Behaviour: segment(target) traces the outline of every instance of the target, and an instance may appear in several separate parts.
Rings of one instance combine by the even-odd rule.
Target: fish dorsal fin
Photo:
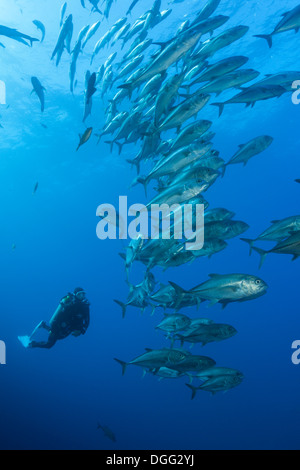
[[[271,223],[274,224],[280,222],[280,220],[272,220]]]
[[[147,352],[151,352],[154,350],[150,348],[145,348],[145,351]]]
[[[241,149],[246,145],[244,144],[240,144],[237,146]]]
[[[213,274],[209,274],[209,277],[212,278],[217,278],[222,276],[219,274],[211,273]]]
[[[289,12],[286,12],[280,15],[283,17],[286,17],[284,16],[288,15]]]

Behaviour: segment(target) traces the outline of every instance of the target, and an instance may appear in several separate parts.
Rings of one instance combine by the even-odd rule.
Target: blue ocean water
[[[192,402],[185,378],[160,381],[151,374],[142,379],[142,370],[130,366],[123,377],[114,357],[129,361],[148,348],[168,347],[169,343],[155,327],[164,315],[158,308],[154,316],[129,307],[124,320],[114,299],[126,300],[128,293],[123,260],[118,255],[127,245],[119,240],[100,241],[96,236],[96,207],[103,203],[117,204],[119,195],[127,195],[130,203],[147,202],[142,186],[127,190],[136,174],[125,161],[138,153],[141,143],[125,146],[121,156],[102,141],[97,147],[95,136],[76,153],[79,133],[83,133],[84,82],[86,70],[96,71],[114,49],[118,51],[118,61],[123,58],[119,47],[101,50],[91,68],[89,63],[94,44],[119,17],[124,16],[131,2],[115,0],[108,21],[104,19],[97,33],[79,58],[76,77],[78,81],[73,97],[69,90],[69,56],[66,51],[58,68],[50,58],[58,37],[61,0],[2,0],[1,23],[35,37],[41,37],[31,21],[38,18],[46,27],[46,39],[31,48],[2,36],[0,40],[7,47],[0,50],[1,78],[6,84],[7,105],[1,105],[0,198],[1,202],[0,285],[1,298],[0,339],[6,342],[7,364],[0,367],[0,448],[8,449],[299,449],[299,369],[291,361],[293,341],[299,339],[299,260],[292,263],[290,256],[269,255],[260,271],[258,254],[249,255],[248,247],[237,238],[230,241],[227,249],[209,259],[205,258],[164,272],[158,267],[153,270],[156,280],[162,282],[174,281],[188,289],[208,279],[210,273],[245,273],[259,276],[270,285],[266,296],[250,302],[231,304],[223,311],[220,306],[185,309],[184,313],[195,318],[200,316],[233,325],[239,334],[225,342],[193,347],[193,353],[211,356],[219,365],[241,370],[246,378],[241,385],[225,394],[211,395],[200,390]],[[226,207],[251,226],[246,237],[254,238],[270,225],[270,221],[299,214],[299,186],[293,180],[300,177],[298,127],[300,107],[293,104],[290,92],[280,98],[259,102],[253,109],[238,105],[227,106],[219,119],[215,107],[207,106],[199,114],[199,118],[213,120],[214,146],[227,162],[240,145],[261,134],[271,135],[275,141],[264,153],[252,159],[247,166],[231,165],[205,195],[211,207]],[[297,6],[296,0],[222,1],[216,13],[230,16],[230,20],[217,31],[241,24],[250,26],[250,30],[241,40],[216,54],[211,62],[233,55],[249,56],[248,66],[259,71],[261,75],[299,69],[299,36],[290,31],[274,37],[272,50],[265,41],[252,36],[271,32],[283,13]],[[91,324],[85,336],[60,341],[50,350],[25,350],[17,340],[18,335],[29,334],[39,321],[49,319],[63,296],[78,285],[84,287],[91,304]],[[160,41],[172,38],[183,20],[193,18],[200,7],[197,0],[172,5],[172,14],[150,32],[150,37]],[[79,0],[69,0],[67,13],[73,13],[74,33],[72,44],[83,26],[96,22],[102,16],[83,9]],[[92,114],[85,123],[95,129],[103,128],[110,91],[102,100],[100,93],[94,94]],[[31,94],[31,76],[37,76],[46,89],[46,108],[42,115],[37,97]],[[150,0],[140,0],[132,13],[132,22],[153,5]],[[134,283],[142,282],[145,267],[135,262],[129,278]],[[116,435],[117,443],[110,442],[97,427],[98,421],[109,426]],[[223,101],[235,93],[231,89],[216,100]],[[167,0],[162,0],[162,10],[170,7]],[[122,109],[130,109],[130,101],[124,101]],[[36,181],[40,183],[37,192],[32,194]]]

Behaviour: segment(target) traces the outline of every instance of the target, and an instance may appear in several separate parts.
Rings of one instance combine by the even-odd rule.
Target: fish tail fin
[[[135,160],[125,160],[133,166],[134,165],[135,165],[137,170],[137,174],[141,173],[140,172],[140,162]]]
[[[114,358],[115,361],[121,365],[122,369],[122,374],[124,377],[125,371],[126,373],[127,363],[116,358]]]
[[[125,84],[119,85],[118,88],[120,89],[124,89],[129,93],[129,97],[131,100],[133,90],[132,86],[133,85],[129,83],[127,84],[126,82]]]
[[[250,249],[249,254],[249,256],[251,256],[253,248],[253,243],[254,245],[255,240],[245,238],[241,238],[241,240],[249,244]]]
[[[146,198],[147,196],[147,186],[148,182],[147,177],[143,178],[145,177],[138,177],[136,181],[139,183],[141,183],[144,187]]]
[[[118,154],[120,155],[122,151],[123,146],[124,144],[117,142],[115,142],[118,147],[119,151]]]
[[[149,315],[153,316],[155,312],[156,308],[156,305],[151,305],[150,303],[151,309],[152,307],[151,314]]]
[[[114,300],[114,302],[118,304],[122,309],[122,317],[125,318],[126,311],[127,305],[122,302],[118,300]]]
[[[105,141],[106,144],[110,145],[110,150],[112,153],[113,149],[113,146],[115,142],[113,141]]]
[[[174,289],[177,294],[181,294],[181,295],[186,293],[188,292],[175,283],[171,281],[169,281],[169,283]]]
[[[193,400],[195,398],[197,390],[198,390],[197,387],[194,386],[189,383],[190,384],[186,384],[186,385],[190,390],[191,388],[192,394],[191,399]]]
[[[218,107],[219,109],[219,118],[222,114],[224,109],[224,103],[223,103],[215,102],[217,103],[213,103],[210,105]]]
[[[191,85],[181,85],[180,88],[184,88],[186,90],[186,94],[189,95],[190,93],[190,91]],[[180,96],[182,96],[181,94]]]
[[[224,178],[226,170],[228,164],[224,164],[221,171],[221,177]]]
[[[268,253],[268,252],[260,248],[254,247],[253,245],[253,250],[255,250],[260,256],[260,263],[259,268],[261,268],[263,264]]]
[[[175,290],[176,296],[176,301],[175,310],[177,311],[179,310],[177,310],[180,305],[181,301],[183,297],[186,292],[186,291],[175,283],[170,281],[169,282],[169,283],[173,288]]]
[[[272,35],[270,34],[268,35],[254,35],[254,37],[265,39],[267,41],[269,48],[272,48]]]
[[[34,38],[30,38],[29,40],[30,42],[31,48],[33,44],[33,42],[40,42],[39,39]]]

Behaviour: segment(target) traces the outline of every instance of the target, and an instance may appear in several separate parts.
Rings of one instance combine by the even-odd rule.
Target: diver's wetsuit
[[[72,334],[75,336],[84,335],[90,323],[90,304],[87,299],[82,300],[78,300],[74,294],[67,294],[69,295],[62,299],[58,307],[50,321],[50,326],[47,326],[44,322],[40,325],[50,333],[47,341],[31,341],[29,345],[30,348],[44,348],[49,349],[53,347],[57,340],[60,340],[65,338]]]

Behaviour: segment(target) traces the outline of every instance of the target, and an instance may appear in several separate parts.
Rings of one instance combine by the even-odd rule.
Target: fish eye
[[[261,282],[261,281],[257,279],[255,282],[258,286]]]

